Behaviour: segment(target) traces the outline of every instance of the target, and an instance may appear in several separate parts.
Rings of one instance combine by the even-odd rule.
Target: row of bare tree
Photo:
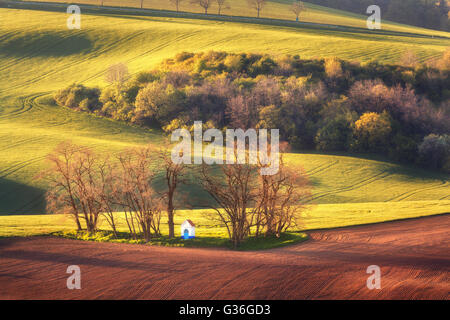
[[[305,202],[311,195],[311,187],[306,174],[302,168],[297,166],[287,166],[281,155],[279,170],[275,175],[259,175],[260,170],[263,165],[233,164],[225,164],[220,166],[220,172],[213,173],[214,168],[210,166],[202,166],[200,179],[202,186],[215,201],[216,206],[211,207],[216,213],[215,217],[226,226],[229,237],[236,248],[249,234],[280,237],[289,227],[299,226],[300,218],[300,213],[304,207]]]
[[[218,15],[221,15],[223,9],[229,9],[231,8],[227,0],[191,0],[191,4],[199,5],[203,9],[205,14],[208,14],[208,10],[215,1],[218,8]],[[265,6],[267,4],[267,0],[246,0],[249,7],[256,10],[257,15],[258,19],[262,10]],[[298,20],[300,13],[307,10],[302,1],[297,0],[293,2],[293,3],[290,9],[296,16],[297,20]],[[178,13],[180,3],[185,0],[170,0],[172,4],[176,5],[176,10]]]
[[[214,201],[194,204],[198,207],[211,207],[216,214],[211,217],[217,219],[227,228],[229,237],[236,248],[249,234],[279,236],[290,227],[297,223],[304,202],[310,195],[310,187],[305,174],[301,169],[288,167],[281,158],[278,174],[270,176],[258,175],[262,165],[228,164],[217,166],[202,165],[190,168],[183,164],[175,164],[166,150],[156,150],[149,147],[131,149],[114,156],[102,156],[88,148],[75,145],[69,142],[63,142],[47,157],[50,166],[38,177],[46,180],[49,187],[46,197],[49,212],[68,214],[73,218],[79,231],[83,230],[82,221],[89,233],[97,232],[99,219],[103,215],[117,238],[117,224],[115,212],[124,212],[126,224],[133,239],[144,238],[147,242],[153,237],[161,235],[160,228],[162,213],[166,211],[169,230],[169,238],[174,238],[174,214],[177,206],[192,206],[178,190],[179,185],[191,183],[187,180],[188,169],[192,171],[193,176]],[[155,185],[161,185],[161,178],[164,182],[162,190],[157,191]]]
[[[168,214],[170,237],[174,236],[173,216],[174,210],[173,200],[179,179],[183,172],[184,166],[172,163],[167,155],[162,151],[155,152],[157,156],[166,172],[165,181],[168,189],[164,192],[157,192],[153,186],[157,178],[156,170],[152,169],[152,162],[154,153],[150,147],[127,150],[114,157],[110,156],[101,156],[88,148],[78,146],[68,142],[63,142],[46,158],[50,164],[49,168],[40,174],[39,178],[45,179],[50,187],[46,195],[48,211],[58,213],[66,213],[72,216],[77,226],[78,230],[82,230],[81,220],[85,222],[86,230],[90,233],[97,231],[99,217],[103,216],[117,237],[117,225],[114,213],[118,211],[124,212],[127,225],[133,240],[142,237],[146,240],[150,240],[154,236],[160,235],[160,224],[162,211],[166,210]]]
[[[213,4],[216,3],[218,12],[218,15],[221,15],[223,10],[231,8],[227,0],[190,0],[191,4],[200,6],[204,11],[205,14],[208,14],[208,11]],[[265,6],[268,0],[247,0],[248,6],[256,11],[258,19],[262,10]],[[297,21],[301,12],[307,10],[302,1],[295,0],[290,9],[296,15]],[[185,0],[169,0],[175,7],[178,13],[182,2],[185,2]],[[144,0],[140,0],[140,8],[143,8]],[[103,0],[101,0],[101,6],[103,6]]]

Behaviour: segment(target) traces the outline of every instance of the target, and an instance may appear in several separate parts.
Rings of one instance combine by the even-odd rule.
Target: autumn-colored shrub
[[[390,143],[389,138],[392,130],[390,116],[385,110],[382,114],[372,112],[368,113],[365,113],[355,122],[353,131],[354,139],[352,143],[352,149],[357,151],[372,152],[386,151]]]
[[[55,101],[58,105],[82,111],[93,111],[100,107],[99,100],[100,90],[96,88],[88,88],[80,84],[73,84],[68,87],[64,89],[58,91],[54,96]]]
[[[336,78],[342,76],[343,74],[341,63],[337,58],[333,57],[334,58],[329,58],[325,60],[325,72],[327,76],[328,77],[332,78]]]
[[[381,153],[397,161],[416,162],[418,155],[418,144],[429,134],[448,135],[450,131],[450,91],[448,87],[450,73],[444,65],[450,54],[444,53],[440,64],[408,66],[382,64],[375,62],[363,63],[344,61],[336,58],[318,59],[302,59],[297,55],[282,55],[275,57],[252,53],[234,53],[209,51],[196,53],[182,52],[171,58],[165,60],[152,70],[142,72],[125,82],[117,81],[102,90],[74,84],[55,94],[55,100],[59,105],[145,126],[157,126],[169,133],[178,127],[191,128],[195,120],[217,128],[254,128],[279,129],[281,138],[297,149],[317,149],[323,151],[343,151],[348,150]]]

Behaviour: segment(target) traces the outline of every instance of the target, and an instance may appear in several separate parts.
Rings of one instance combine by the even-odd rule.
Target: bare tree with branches
[[[105,79],[108,83],[113,84],[120,86],[129,78],[129,72],[127,66],[123,63],[120,63],[112,65],[106,71]]]
[[[266,0],[247,0],[247,2],[249,6],[257,11],[257,18],[261,17],[260,16],[260,13],[263,8],[266,4]]]
[[[104,207],[100,197],[98,196],[101,191],[102,185],[98,174],[99,168],[105,164],[88,148],[77,146],[69,142],[63,142],[55,148],[52,153],[48,155],[47,159],[50,163],[50,168],[41,174],[49,183],[50,188],[46,195],[49,211],[57,213],[68,213],[72,215],[77,225],[77,229],[82,230],[80,220],[85,220],[86,228],[89,233],[97,232],[97,224]]]
[[[223,9],[230,9],[230,5],[229,7],[227,0],[215,0],[217,1],[218,11],[218,15],[221,15]]]
[[[290,168],[285,165],[282,156],[280,156],[280,163],[278,172],[273,175],[260,175],[257,196],[257,204],[254,210],[254,215],[257,237],[262,231],[268,237],[274,235],[278,237],[290,227],[296,224],[299,217],[299,214],[304,207],[304,201],[311,195],[310,191],[309,182],[303,169],[298,167],[294,168]]]
[[[111,161],[109,155],[100,162],[97,168],[98,180],[99,187],[98,190],[98,195],[97,195],[101,202],[102,206],[102,215],[108,223],[113,231],[114,237],[118,238],[117,237],[117,226],[115,216],[115,211],[116,205],[115,196],[117,192],[117,187],[119,183],[117,165]]]
[[[250,233],[251,221],[249,214],[249,209],[254,202],[255,196],[255,178],[257,168],[256,166],[241,164],[226,164],[221,166],[221,175],[212,174],[210,166],[203,165],[201,171],[201,184],[204,189],[214,200],[217,206],[212,206],[220,220],[226,226],[229,238],[232,242],[234,247],[238,247],[245,238]]]
[[[153,189],[152,184],[155,174],[150,168],[150,160],[151,148],[138,148],[125,151],[118,156],[121,170],[120,184],[116,191],[116,202],[124,211],[126,220],[130,233],[135,240],[142,234],[144,239],[148,241],[154,236],[160,236],[160,225],[161,213],[163,205],[160,195]]]
[[[254,127],[256,125],[255,120],[257,117],[257,110],[251,98],[248,97],[241,94],[236,96],[229,99],[227,103],[227,107],[225,111],[226,114],[230,120],[230,124],[232,128],[238,128],[246,130],[246,129]]]
[[[182,1],[185,1],[183,0],[170,0],[170,1],[174,6],[175,4],[176,10],[178,13],[179,11],[179,7]]]
[[[191,3],[192,4],[196,4],[203,8],[204,9],[204,13],[207,14],[208,12],[208,10],[212,3],[212,0],[192,0]]]
[[[299,17],[302,12],[306,11],[306,8],[303,2],[301,1],[296,1],[292,4],[291,9],[291,10],[296,16],[296,21],[299,21]]]
[[[98,220],[102,212],[103,205],[98,196],[100,186],[98,182],[97,170],[99,163],[97,155],[91,150],[87,148],[81,148],[75,158],[73,180],[80,204],[79,205],[82,215],[81,217],[85,220],[87,231],[94,234],[97,230],[97,226]]]
[[[174,238],[175,235],[174,230],[174,221],[175,201],[174,196],[176,191],[180,184],[182,184],[186,182],[184,178],[186,171],[186,165],[182,163],[178,164],[174,163],[170,157],[170,153],[166,150],[160,150],[159,156],[162,161],[162,166],[164,169],[164,177],[167,188],[164,194],[167,206],[166,207],[168,220],[169,234],[169,238]]]
[[[79,147],[69,142],[63,142],[56,147],[54,151],[47,156],[47,161],[50,165],[50,168],[40,173],[36,178],[46,180],[49,186],[46,196],[47,210],[53,213],[62,213],[71,215],[77,226],[77,230],[81,232],[82,228],[79,216],[79,201],[73,181],[74,169],[74,165],[76,154],[79,150]]]

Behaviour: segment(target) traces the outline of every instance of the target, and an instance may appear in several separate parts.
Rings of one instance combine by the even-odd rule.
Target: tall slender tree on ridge
[[[257,11],[257,18],[261,17],[260,16],[260,13],[264,6],[265,6],[266,2],[266,0],[247,0],[249,6]]]

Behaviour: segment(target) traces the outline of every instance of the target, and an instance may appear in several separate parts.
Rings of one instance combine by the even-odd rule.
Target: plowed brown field
[[[450,214],[433,217],[330,230],[310,232],[311,240],[301,244],[283,248],[256,252],[238,252],[227,250],[154,247],[139,245],[87,242],[48,237],[4,239],[0,241],[0,299],[7,299],[450,299]],[[81,290],[68,290],[66,285],[68,265],[78,265],[81,269]],[[378,265],[381,269],[381,290],[369,290],[366,286],[368,265]]]

